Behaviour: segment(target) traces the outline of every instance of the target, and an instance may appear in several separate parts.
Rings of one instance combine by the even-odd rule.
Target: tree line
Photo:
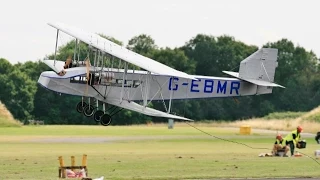
[[[233,120],[264,116],[271,112],[294,111],[307,111],[319,105],[320,99],[320,81],[319,60],[314,52],[308,51],[300,46],[296,46],[289,39],[282,39],[278,41],[267,43],[263,47],[278,48],[278,65],[275,76],[275,82],[287,88],[274,88],[272,94],[257,96],[248,96],[233,98],[217,98],[193,100],[174,100],[172,106],[173,113],[196,120]],[[11,64],[7,59],[0,58],[0,98],[16,119],[23,121],[30,119],[44,120],[46,124],[96,124],[93,119],[84,117],[75,110],[76,104],[81,101],[81,97],[58,94],[41,87],[36,83],[42,71],[51,70],[40,61],[28,61],[24,63]],[[235,40],[234,37],[224,35],[217,37],[203,34],[199,34],[185,43],[182,47],[170,48],[159,48],[150,36],[142,34],[129,40],[127,48],[138,53],[151,58],[176,69],[191,74],[211,76],[226,76],[221,71],[226,70],[238,71],[240,62],[258,49],[258,47]],[[146,116],[132,111],[124,110],[113,117],[112,125],[137,124],[152,121],[158,122],[167,121],[166,119]],[[75,46],[75,41],[71,41],[59,48],[56,59],[64,60],[72,53]],[[86,44],[80,44],[80,59],[85,59],[87,48]],[[162,102],[152,102],[154,108],[163,109]],[[100,35],[121,45],[121,42],[112,37]],[[54,58],[52,54],[44,58]]]

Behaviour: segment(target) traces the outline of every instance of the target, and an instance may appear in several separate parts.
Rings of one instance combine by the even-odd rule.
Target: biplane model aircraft
[[[253,95],[267,94],[272,93],[273,87],[284,87],[273,82],[277,65],[277,49],[267,48],[260,49],[242,61],[238,72],[222,71],[225,73],[234,77],[232,78],[191,75],[174,69],[149,58],[143,56],[116,44],[94,33],[89,33],[77,28],[60,23],[48,24],[57,29],[57,34],[55,55],[53,60],[44,60],[42,61],[54,71],[48,71],[42,72],[37,83],[50,90],[60,93],[74,95],[82,97],[82,99],[76,106],[77,111],[88,117],[93,116],[95,121],[99,122],[105,126],[109,125],[112,120],[112,116],[123,109],[127,109],[151,116],[162,117],[170,119],[191,120],[187,118],[170,114],[172,100],[179,99],[209,98],[218,97],[229,97]],[[69,58],[65,61],[56,60],[57,46],[58,38],[61,31],[75,38],[75,46],[73,58]],[[79,59],[79,43],[85,43],[89,47],[87,59]],[[166,112],[147,107],[154,100],[163,100]],[[129,65],[132,67],[139,67],[144,70],[128,69]]]

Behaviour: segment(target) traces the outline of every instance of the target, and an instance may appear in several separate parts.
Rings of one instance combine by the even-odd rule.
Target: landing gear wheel
[[[108,114],[105,114],[101,116],[100,121],[101,125],[106,126],[108,126],[111,122],[112,121],[112,117]]]
[[[87,105],[87,103],[85,102],[79,102],[76,107],[77,112],[82,113],[84,109]]]
[[[84,107],[86,108],[83,109],[83,112],[86,117],[91,117],[94,113],[94,109],[95,109],[91,104],[90,106],[88,105]]]
[[[104,111],[100,110],[97,110],[94,114],[94,119],[96,122],[100,122],[101,118],[104,114]]]

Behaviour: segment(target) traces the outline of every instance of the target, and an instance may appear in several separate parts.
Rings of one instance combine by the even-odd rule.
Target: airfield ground
[[[274,139],[275,131],[254,130],[251,135],[239,135],[239,128],[232,128],[198,127],[213,136],[206,135],[189,126],[177,126],[169,130],[165,124],[153,126],[112,126],[108,127],[96,126],[29,126],[6,128],[1,128],[0,135],[0,179],[58,179],[58,156],[63,156],[66,165],[70,165],[70,156],[76,156],[76,164],[80,163],[83,154],[88,154],[88,162],[89,176],[94,178],[103,176],[107,179],[182,179],[253,178],[268,178],[277,177],[281,179],[290,177],[301,178],[320,178],[320,161],[306,157],[293,158],[265,157],[257,157],[262,152],[270,152]],[[313,158],[315,149],[320,149],[320,145],[316,144],[313,134],[302,134],[308,143],[307,148],[300,151]],[[238,143],[243,143],[256,149],[250,148]],[[217,139],[213,135],[227,140]]]

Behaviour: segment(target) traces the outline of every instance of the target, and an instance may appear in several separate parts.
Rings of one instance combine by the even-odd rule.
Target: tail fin
[[[283,86],[273,83],[274,82],[275,70],[278,65],[277,59],[278,49],[268,48],[262,48],[257,51],[242,61],[241,60],[240,66],[239,73],[236,72],[224,71],[223,72],[230,75],[242,80],[246,81],[259,86],[263,86],[264,88],[262,89],[271,89],[272,91],[272,87],[280,87],[284,88]],[[272,93],[269,91],[264,93]]]
[[[274,82],[275,70],[278,65],[277,60],[278,49],[264,48],[262,48],[251,55],[244,60],[240,62],[239,76],[240,78],[245,79],[252,79],[265,81],[270,82]]]

